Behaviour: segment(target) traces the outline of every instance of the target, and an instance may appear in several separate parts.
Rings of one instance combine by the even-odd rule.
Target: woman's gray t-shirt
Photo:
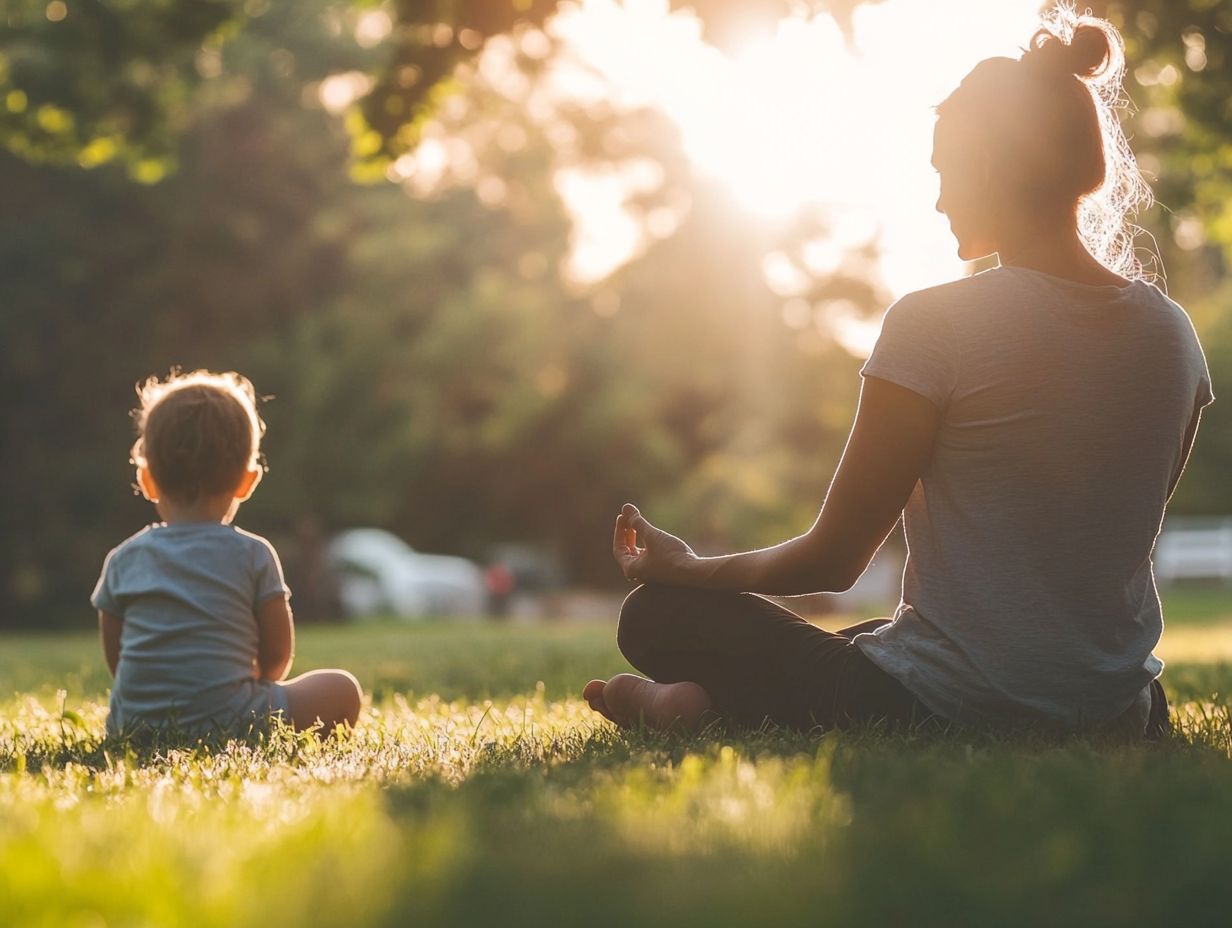
[[[1209,372],[1192,324],[1183,309],[1150,284],[1138,280],[1125,287],[1085,285],[1014,266],[907,295],[888,310],[878,342],[861,373],[901,385],[931,400],[942,411],[934,451],[903,512],[908,551],[901,602],[890,625],[854,640],[864,653],[941,716],[963,723],[1033,721],[1071,726],[1107,721],[1124,712],[1164,665],[1152,653],[1163,630],[1150,557],[1171,488],[1183,464],[1185,433],[1200,408],[1212,401]]]
[[[122,619],[120,656],[110,702],[108,730],[115,733],[140,725],[226,731],[286,709],[285,696],[277,685],[257,678],[255,664],[260,646],[256,612],[267,599],[289,596],[275,550],[264,538],[216,521],[151,525],[126,540],[108,554],[91,601],[97,609]]]

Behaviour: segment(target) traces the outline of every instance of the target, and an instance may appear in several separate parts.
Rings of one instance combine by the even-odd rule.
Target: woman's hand
[[[647,581],[686,585],[689,568],[699,561],[692,549],[682,540],[650,524],[633,504],[625,504],[616,522],[613,544],[613,555],[628,580]]]

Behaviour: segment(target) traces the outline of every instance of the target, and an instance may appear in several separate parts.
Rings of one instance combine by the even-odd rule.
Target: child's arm
[[[257,616],[259,636],[257,667],[258,677],[263,680],[278,681],[286,677],[292,664],[294,652],[294,634],[293,621],[288,601],[284,596],[275,596],[265,601],[259,608]]]
[[[113,678],[115,677],[120,653],[120,642],[122,626],[122,619],[99,609],[99,625],[102,648],[107,666]]]

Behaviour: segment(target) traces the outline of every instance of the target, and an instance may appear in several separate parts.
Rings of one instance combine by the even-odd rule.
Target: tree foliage
[[[306,518],[330,528],[369,523],[394,529],[418,547],[483,557],[494,543],[524,539],[558,551],[579,580],[611,578],[604,541],[617,505],[633,497],[703,548],[771,542],[806,526],[826,488],[854,407],[857,363],[808,317],[784,325],[783,300],[766,289],[761,260],[771,250],[790,257],[800,239],[826,235],[825,215],[802,215],[781,226],[738,220],[725,192],[693,177],[670,124],[654,112],[557,112],[548,126],[517,99],[491,92],[465,65],[494,35],[535,31],[556,3],[394,3],[387,38],[368,47],[354,41],[358,18],[379,11],[370,4],[73,0],[66,7],[16,0],[0,11],[0,178],[8,197],[0,219],[2,464],[11,499],[0,512],[0,625],[87,614],[84,602],[106,549],[153,516],[130,487],[128,410],[135,381],[173,365],[242,369],[267,395],[269,476],[242,515],[246,526],[287,539]],[[1232,393],[1232,324],[1217,292],[1228,245],[1227,13],[1206,1],[1133,0],[1108,7],[1126,26],[1141,118],[1159,130],[1134,136],[1167,208],[1149,216],[1177,294],[1200,321],[1219,395]],[[630,203],[642,219],[673,209],[677,225],[602,284],[577,287],[560,274],[574,235],[553,179],[562,165],[614,168],[641,160],[658,165],[657,181]],[[419,139],[426,115],[474,157],[471,174],[419,188],[415,177],[363,187],[349,180],[355,158],[380,167]],[[1215,404],[1176,503],[1189,511],[1232,511],[1225,474],[1232,465],[1232,420]],[[813,284],[804,301],[846,300],[872,314],[886,303],[865,255]],[[699,2],[708,38],[726,44],[795,3]],[[321,109],[320,81],[346,71],[367,75],[369,90],[343,122]],[[515,63],[533,81],[543,58],[522,53]],[[1195,34],[1202,33],[1205,65],[1198,70]],[[1177,79],[1151,81],[1172,64]],[[841,16],[857,4],[824,4]]]
[[[187,124],[192,91],[199,81],[198,62],[237,28],[242,5],[234,0],[204,0],[187,4],[161,0],[59,2],[12,0],[0,15],[0,140],[7,149],[29,160],[94,166],[122,157],[138,179],[157,181],[166,170],[162,162],[174,148],[173,136]]]
[[[1105,13],[1123,29],[1131,68],[1131,91],[1137,103],[1135,151],[1146,160],[1161,203],[1172,207],[1168,232],[1175,233],[1180,225],[1182,244],[1197,241],[1182,226],[1188,218],[1199,218],[1211,238],[1232,253],[1232,147],[1229,143],[1229,127],[1232,123],[1232,9],[1225,3],[1203,0],[1179,3],[1163,0],[1108,3]]]
[[[394,529],[420,548],[484,557],[493,543],[526,540],[559,552],[575,577],[597,583],[611,577],[605,543],[611,515],[629,497],[657,505],[703,543],[768,541],[807,524],[837,456],[854,398],[855,362],[814,328],[801,332],[785,327],[761,275],[761,253],[794,232],[736,223],[724,192],[695,181],[663,116],[639,112],[600,120],[576,115],[577,150],[613,159],[649,154],[664,169],[661,188],[638,201],[649,212],[669,193],[693,203],[677,233],[597,289],[572,287],[560,274],[573,232],[552,183],[558,150],[518,104],[472,87],[460,126],[517,126],[516,144],[475,141],[480,176],[501,178],[501,202],[484,202],[474,183],[455,183],[412,198],[398,185],[356,186],[348,178],[349,139],[343,127],[318,106],[303,106],[303,85],[356,53],[329,36],[325,3],[266,11],[228,44],[209,101],[197,103],[173,150],[179,168],[154,186],[133,184],[120,163],[90,170],[0,155],[0,181],[12,194],[0,219],[0,266],[8,300],[0,325],[5,481],[22,489],[0,515],[0,616],[5,624],[88,614],[85,601],[106,549],[154,516],[131,491],[129,410],[136,380],[175,366],[242,369],[271,400],[264,406],[271,473],[242,514],[245,526],[288,540],[305,518],[332,528],[371,523]],[[871,285],[854,278],[843,292],[876,305]]]
[[[269,0],[51,0],[10,0],[0,15],[0,145],[26,159],[93,167],[119,158],[138,181],[157,182],[173,162],[177,138],[190,124],[204,84],[217,75],[222,45],[248,30],[272,9]],[[353,151],[359,160],[377,168],[416,146],[422,124],[436,112],[442,99],[459,89],[454,75],[480,53],[491,37],[541,29],[562,0],[396,0],[389,5],[388,35],[380,35],[381,53],[363,61],[373,83],[359,103]],[[672,0],[672,9],[690,8],[701,17],[707,39],[725,48],[801,9],[826,9],[846,25],[861,0],[688,0]],[[330,30],[338,35],[358,14],[377,8],[370,0],[351,0],[323,11]]]

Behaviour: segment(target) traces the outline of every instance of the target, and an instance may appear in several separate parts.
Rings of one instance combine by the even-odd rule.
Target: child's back
[[[231,730],[288,708],[281,686],[256,678],[259,638],[254,616],[265,601],[288,595],[275,552],[264,539],[216,521],[152,525],[125,541],[109,555],[92,601],[98,609],[123,618],[120,657],[112,692],[108,727],[111,733],[144,725],[159,727],[170,724],[186,730]]]
[[[132,453],[139,488],[165,521],[128,538],[108,555],[92,600],[98,612],[104,656],[115,678],[107,727],[111,735],[151,728],[185,735],[240,734],[263,729],[275,714],[298,729],[315,727],[327,734],[338,724],[354,725],[360,710],[362,690],[353,675],[341,670],[317,670],[286,680],[295,652],[293,620],[277,556],[267,541],[230,525],[239,507],[252,494],[264,471],[259,445],[265,427],[256,411],[256,394],[250,382],[239,374],[199,371],[139,386],[141,405],[135,412],[138,434]]]

